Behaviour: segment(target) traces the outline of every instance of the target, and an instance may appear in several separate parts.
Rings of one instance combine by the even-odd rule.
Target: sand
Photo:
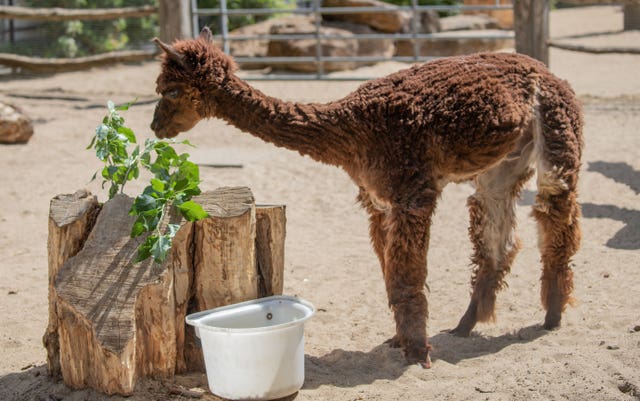
[[[378,263],[369,244],[366,213],[354,202],[357,190],[343,171],[274,147],[215,120],[202,122],[184,136],[197,145],[191,159],[201,163],[239,163],[243,169],[201,169],[204,189],[231,186],[250,186],[258,202],[287,204],[285,293],[311,300],[319,311],[306,327],[306,383],[295,400],[635,400],[640,399],[640,227],[640,55],[592,55],[552,49],[551,71],[570,82],[584,103],[586,144],[580,187],[584,235],[582,247],[574,259],[576,305],[565,312],[562,329],[548,333],[539,327],[544,315],[539,299],[540,266],[535,223],[529,215],[535,188],[529,185],[518,207],[519,233],[524,245],[508,278],[509,287],[499,294],[496,324],[479,324],[470,338],[456,338],[442,331],[454,327],[468,304],[471,248],[467,233],[466,197],[473,192],[468,184],[447,186],[435,215],[428,258],[430,317],[428,328],[433,346],[433,367],[428,370],[406,365],[400,351],[382,343],[395,332]],[[50,198],[86,187],[105,201],[106,192],[89,179],[100,163],[85,147],[104,113],[106,101],[125,102],[137,97],[143,101],[154,98],[154,81],[160,66],[155,62],[98,68],[88,71],[42,76],[1,78],[0,100],[21,106],[35,122],[35,133],[28,145],[0,146],[0,350],[0,400],[113,400],[92,390],[73,391],[46,378],[45,353],[41,341],[47,322],[47,218]],[[609,6],[553,11],[550,18],[553,38],[591,32],[616,32],[622,29],[621,7]],[[357,87],[360,82],[254,82],[255,86],[271,95],[295,101],[327,101],[341,97]],[[143,381],[131,400],[186,400],[183,396],[169,395],[170,383]],[[128,123],[142,137],[149,137],[154,104],[141,104],[124,113]],[[602,35],[593,39],[595,45],[639,45],[640,31]],[[363,69],[358,73],[382,75],[405,66],[394,62]],[[177,379],[187,387],[206,387],[201,374]],[[141,182],[130,187],[131,195],[145,185]]]

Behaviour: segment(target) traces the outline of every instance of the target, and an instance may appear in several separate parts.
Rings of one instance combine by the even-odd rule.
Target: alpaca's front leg
[[[429,229],[431,218],[435,205],[435,196],[433,201],[423,205],[419,208],[395,208],[387,214],[386,228],[388,227],[384,253],[385,282],[390,306],[393,310],[396,324],[396,336],[393,341],[404,349],[405,357],[409,363],[419,363],[426,368],[430,367],[429,351],[431,347],[427,342],[426,323],[428,316],[428,307],[425,292],[425,282],[427,274],[426,258],[429,239]]]

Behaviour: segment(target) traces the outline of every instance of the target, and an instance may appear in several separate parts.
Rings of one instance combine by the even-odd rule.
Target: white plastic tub
[[[304,380],[304,322],[316,312],[312,304],[299,298],[288,296],[272,296],[187,315],[186,322],[195,327],[196,334],[201,340],[209,386],[213,394],[225,398],[235,400],[266,400],[283,397],[294,393],[302,387]]]

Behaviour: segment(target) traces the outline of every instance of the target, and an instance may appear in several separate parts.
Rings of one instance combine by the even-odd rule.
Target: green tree
[[[80,20],[60,22],[45,22],[42,31],[47,32],[47,36],[51,38],[57,38],[45,56],[56,57],[74,57],[101,53],[133,47],[149,41],[152,37],[157,35],[157,15],[143,18],[132,18],[97,21],[84,21]],[[24,5],[34,7],[51,7],[92,9],[101,8],[128,7],[146,5],[157,5],[157,0],[26,0]]]

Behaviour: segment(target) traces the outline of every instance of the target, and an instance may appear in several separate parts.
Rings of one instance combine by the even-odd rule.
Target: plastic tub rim
[[[316,308],[309,302],[296,296],[280,295],[275,295],[228,305],[190,314],[185,317],[186,322],[191,325],[200,330],[212,331],[222,333],[231,333],[238,334],[275,331],[302,324],[316,313]],[[308,311],[302,318],[288,322],[270,326],[255,327],[247,328],[231,328],[211,326],[201,323],[201,319],[211,314],[258,304],[266,303],[270,301],[290,301],[304,306]]]

